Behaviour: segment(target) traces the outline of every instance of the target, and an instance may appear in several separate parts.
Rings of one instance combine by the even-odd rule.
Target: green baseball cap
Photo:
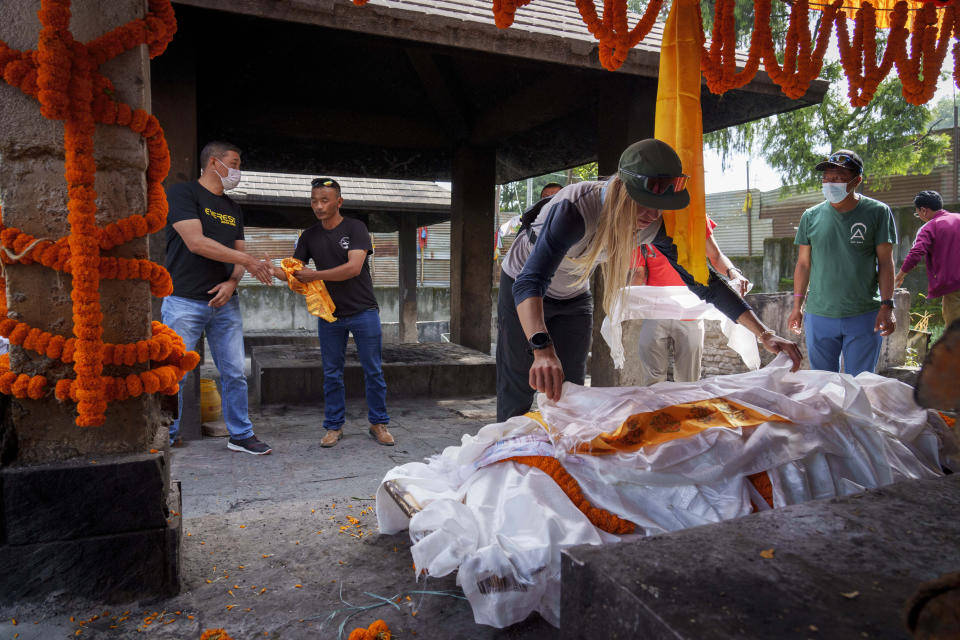
[[[662,141],[650,138],[633,143],[623,151],[619,161],[618,174],[632,199],[640,205],[658,209],[669,210],[683,209],[688,206],[690,198],[685,186],[689,176],[683,174],[681,160],[671,146]]]

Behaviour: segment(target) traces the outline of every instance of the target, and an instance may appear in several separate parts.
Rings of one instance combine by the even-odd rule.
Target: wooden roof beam
[[[452,141],[459,143],[468,138],[470,128],[459,103],[449,89],[449,83],[444,74],[437,65],[433,55],[421,49],[413,48],[406,48],[405,52],[433,108],[441,120],[444,128],[448,133]]]

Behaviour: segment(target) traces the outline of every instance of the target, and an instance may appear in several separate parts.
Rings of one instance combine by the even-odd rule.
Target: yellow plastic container
[[[211,379],[201,379],[200,382],[201,399],[200,397],[201,413],[201,421],[205,423],[217,421],[221,418],[221,398],[215,381]]]

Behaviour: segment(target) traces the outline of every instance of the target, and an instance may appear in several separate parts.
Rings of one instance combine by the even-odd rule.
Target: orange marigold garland
[[[955,23],[955,8],[951,5],[944,9],[944,18],[941,23],[938,37],[938,18],[935,6],[926,2],[922,8],[914,13],[914,21],[912,27],[909,56],[904,46],[904,52],[896,61],[898,71],[903,87],[904,98],[912,104],[920,105],[929,101],[934,95],[938,78],[951,36],[958,37],[960,34]],[[954,54],[956,58],[957,44],[954,44]]]
[[[349,635],[348,640],[391,640],[392,635],[385,621],[381,620],[377,620],[370,624],[368,628],[355,628]]]
[[[905,27],[909,5],[904,1],[898,2],[884,24],[891,28],[881,63],[876,63],[876,9],[866,0],[856,12],[853,39],[850,39],[842,0],[811,6],[808,0],[793,1],[782,65],[778,59],[770,27],[771,0],[754,0],[754,24],[749,53],[742,69],[737,71],[737,37],[734,18],[735,0],[715,0],[715,17],[710,44],[701,51],[701,67],[708,89],[718,94],[744,86],[753,79],[762,60],[767,73],[788,97],[796,99],[803,96],[820,73],[831,32],[836,23],[841,60],[848,79],[852,106],[863,106],[871,100],[879,84],[896,64],[906,101],[921,105],[932,98],[949,42],[953,38],[954,84],[960,88],[960,13],[951,4],[944,7],[926,1],[914,10],[914,20],[910,32]],[[626,19],[626,0],[603,0],[603,18],[598,17],[594,0],[574,0],[588,30],[599,42],[599,60],[606,69],[615,70],[623,64],[629,52],[650,30],[662,5],[662,0],[650,0],[643,16],[635,27],[628,31]],[[498,27],[505,28],[512,24],[517,7],[528,4],[531,0],[493,0],[493,13]],[[810,37],[808,12],[815,7],[824,12],[815,41]]]
[[[567,472],[556,458],[548,456],[514,456],[501,461],[512,461],[535,467],[543,471],[552,478],[579,510],[585,514],[589,521],[597,527],[607,532],[620,535],[634,533],[636,525],[608,511],[592,506],[583,493],[576,479]]]
[[[736,72],[737,41],[734,16],[735,0],[717,0],[715,7],[714,22],[709,49],[704,49],[701,55],[703,74],[708,88],[717,95],[744,86],[752,80],[758,70],[763,50],[763,44],[770,39],[770,26],[771,0],[754,0],[754,26],[748,58],[742,71]]]
[[[157,118],[117,100],[111,82],[96,68],[123,52],[146,43],[153,58],[164,51],[177,28],[170,0],[149,0],[147,17],[124,25],[86,44],[75,41],[70,32],[70,0],[43,0],[38,15],[42,25],[37,51],[19,52],[0,42],[0,74],[7,83],[38,99],[42,114],[48,119],[64,121],[65,172],[67,182],[69,235],[54,241],[35,238],[16,229],[0,228],[0,246],[4,263],[39,264],[72,274],[73,338],[64,338],[11,319],[0,319],[0,333],[17,345],[53,359],[74,364],[75,379],[59,379],[53,387],[56,398],[76,401],[78,426],[102,425],[108,402],[146,393],[177,393],[180,378],[199,363],[196,352],[185,352],[183,341],[167,327],[154,322],[152,338],[131,344],[104,344],[99,289],[100,279],[141,279],[149,282],[153,295],[164,296],[173,292],[169,274],[160,265],[144,260],[100,256],[101,252],[164,227],[168,210],[162,183],[170,167],[169,151]],[[148,147],[147,188],[148,209],[144,215],[134,214],[100,229],[96,224],[94,137],[96,123],[124,125],[144,137]],[[8,358],[0,359],[0,392],[37,399],[48,393],[46,377],[13,373]],[[130,365],[152,362],[152,369],[123,377],[102,376],[104,364]],[[5,280],[0,277],[0,311],[6,316]]]
[[[882,59],[878,64],[876,58],[876,9],[868,2],[864,2],[856,15],[853,40],[849,40],[846,19],[837,18],[838,46],[841,60],[848,82],[848,94],[852,107],[865,106],[873,97],[879,85],[889,73],[899,52],[903,50],[909,33],[905,27],[907,16],[907,2],[901,1],[896,4],[889,18],[890,30]]]

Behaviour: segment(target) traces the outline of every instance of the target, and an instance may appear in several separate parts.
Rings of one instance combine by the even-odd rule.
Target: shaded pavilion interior
[[[518,10],[516,23],[506,31],[495,28],[489,2],[468,0],[373,1],[361,8],[348,1],[280,3],[270,0],[189,0],[176,4],[179,31],[166,53],[151,63],[153,107],[164,126],[172,154],[171,182],[196,178],[199,146],[211,139],[227,139],[243,149],[244,169],[270,172],[452,182],[451,204],[447,209],[382,211],[366,219],[372,231],[399,231],[400,257],[401,325],[416,321],[416,226],[451,220],[451,340],[489,353],[495,185],[597,160],[601,176],[613,172],[621,150],[633,141],[653,135],[660,38],[659,25],[632,52],[619,72],[605,71],[597,60],[597,44],[580,18],[573,0],[538,0]],[[802,100],[788,100],[762,71],[750,85],[719,97],[701,89],[705,132],[820,102],[828,85],[818,80]],[[244,207],[250,226],[303,228],[305,216],[277,208],[261,210],[251,203]]]

